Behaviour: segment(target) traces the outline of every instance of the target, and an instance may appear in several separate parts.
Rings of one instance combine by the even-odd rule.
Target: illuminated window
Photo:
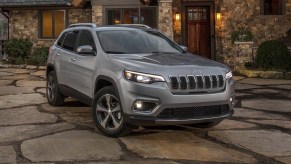
[[[107,9],[107,24],[111,25],[118,24],[144,24],[149,26],[155,28],[157,27],[156,16],[157,15],[155,7],[143,7],[139,9],[137,8],[121,8]]]
[[[263,10],[263,14],[266,15],[282,15],[283,13],[283,5],[284,7],[283,2],[285,0],[263,0],[263,6],[262,4]]]
[[[40,21],[41,29],[40,34],[41,38],[57,38],[65,28],[66,17],[65,16],[65,11],[61,10],[45,10],[40,12],[40,17],[41,23]]]

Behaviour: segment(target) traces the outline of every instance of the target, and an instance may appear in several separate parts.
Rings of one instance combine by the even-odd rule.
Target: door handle
[[[71,58],[71,61],[74,62],[76,61],[76,58]]]

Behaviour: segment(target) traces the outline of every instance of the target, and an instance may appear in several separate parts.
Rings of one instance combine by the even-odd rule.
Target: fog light
[[[135,107],[137,110],[141,110],[143,107],[144,106],[142,101],[138,101],[135,103]]]
[[[134,111],[143,112],[150,112],[154,110],[157,106],[158,104],[155,102],[148,102],[137,100],[139,101],[136,101],[133,105],[133,109]]]
[[[234,101],[233,100],[232,96],[230,99],[230,102]]]

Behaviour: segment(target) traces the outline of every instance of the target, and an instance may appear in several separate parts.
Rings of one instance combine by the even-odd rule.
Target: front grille
[[[166,118],[185,119],[195,119],[211,117],[220,116],[229,113],[229,106],[227,105],[217,105],[213,106],[203,106],[193,107],[175,108],[168,108],[163,110],[158,116],[158,118]]]
[[[223,75],[203,75],[205,76],[199,75],[195,75],[197,76],[191,75],[187,75],[189,76],[170,76],[170,83],[172,90],[179,91],[179,90],[184,91],[190,90],[191,91],[195,90],[197,91],[206,90],[217,89],[221,89],[224,87],[225,83],[225,81]]]

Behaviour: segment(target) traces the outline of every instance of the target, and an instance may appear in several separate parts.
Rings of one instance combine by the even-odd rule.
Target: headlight
[[[230,79],[234,76],[233,75],[231,71],[226,74],[226,79]]]
[[[165,80],[162,76],[156,75],[147,74],[135,72],[125,70],[124,73],[124,77],[128,80],[135,82],[142,83],[150,84],[156,82],[164,82]]]

